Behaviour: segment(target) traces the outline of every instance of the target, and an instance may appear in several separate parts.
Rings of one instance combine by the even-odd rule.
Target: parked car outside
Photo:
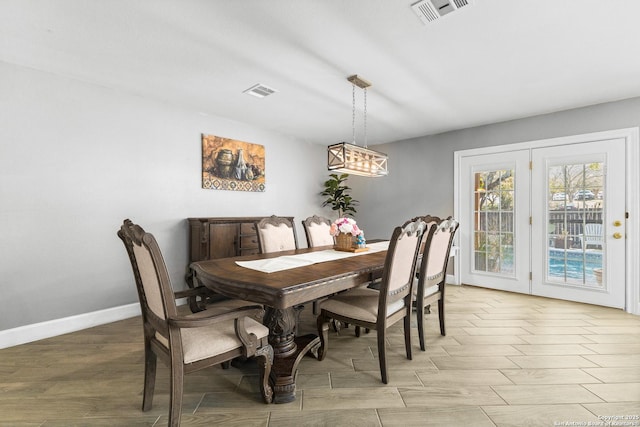
[[[563,192],[557,192],[552,195],[552,200],[555,201],[563,201],[567,200],[567,195]]]
[[[567,202],[563,203],[559,203],[552,209],[555,210],[575,210],[576,208],[574,204],[570,202],[566,203]]]
[[[595,197],[594,193],[590,190],[579,190],[574,193],[573,200],[593,200]]]

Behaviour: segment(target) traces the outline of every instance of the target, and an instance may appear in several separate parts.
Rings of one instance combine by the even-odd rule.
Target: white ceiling
[[[368,141],[370,145],[632,97],[640,96],[640,0],[480,0],[429,25],[423,25],[409,6],[417,0],[0,0],[0,60],[46,71],[187,108],[208,115],[219,116],[288,134],[312,143],[325,144],[352,140],[352,94],[348,76],[357,73],[374,84],[368,91]],[[277,93],[259,100],[242,92],[258,82],[276,89]],[[362,145],[362,90],[357,90],[357,143]]]

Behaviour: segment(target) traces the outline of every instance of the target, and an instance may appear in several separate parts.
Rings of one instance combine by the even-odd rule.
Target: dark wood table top
[[[316,251],[331,249],[331,246],[256,255],[193,262],[190,266],[196,277],[201,283],[217,293],[233,298],[237,298],[267,305],[274,308],[284,309],[308,302],[337,292],[355,287],[371,280],[372,275],[379,274],[384,265],[386,251],[375,252],[271,273],[266,273],[236,265],[236,261],[245,261],[306,253]]]

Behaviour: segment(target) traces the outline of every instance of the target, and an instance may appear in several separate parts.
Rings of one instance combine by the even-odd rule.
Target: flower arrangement
[[[343,217],[336,220],[332,223],[329,231],[331,235],[335,237],[335,242],[336,244],[334,248],[337,250],[349,251],[350,252],[354,251],[354,242],[357,249],[366,250],[366,241],[364,238],[364,233],[356,224],[355,220],[345,217]]]
[[[357,225],[355,220],[345,217],[343,217],[336,220],[331,224],[330,233],[333,236],[337,236],[342,233],[345,234],[350,234],[353,236],[357,236],[363,233]]]

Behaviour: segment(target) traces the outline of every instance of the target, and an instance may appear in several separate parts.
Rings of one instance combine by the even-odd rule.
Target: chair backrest
[[[256,223],[256,228],[259,246],[261,253],[268,253],[289,250],[293,250],[298,248],[297,238],[295,231],[294,223],[287,218],[273,215],[269,217],[264,218]]]
[[[421,219],[417,219],[394,229],[387,252],[380,288],[380,297],[378,314],[396,312],[401,306],[410,307],[411,294],[416,261],[426,224]]]
[[[422,282],[427,282],[431,284],[438,284],[444,282],[450,253],[454,237],[459,225],[456,219],[448,218],[437,223],[434,232],[429,241],[425,246],[425,248],[419,273],[419,280]]]
[[[308,247],[326,246],[334,244],[334,237],[330,234],[331,222],[329,219],[315,215],[302,221],[303,227],[304,228]]]
[[[584,225],[584,236],[585,244],[602,244],[603,238],[603,229],[602,224],[598,223],[590,223]]]
[[[421,264],[421,261],[424,253],[425,247],[427,243],[429,231],[432,225],[436,225],[442,222],[442,219],[438,217],[430,215],[422,216],[415,217],[408,221],[403,224],[403,227],[409,223],[414,222],[418,220],[422,220],[426,225],[419,251],[418,259],[416,265],[416,270],[418,270]]]
[[[138,293],[145,330],[145,334],[152,332],[147,325],[168,339],[168,325],[167,318],[176,316],[177,310],[168,272],[159,247],[153,235],[146,232],[139,226],[126,219],[117,234],[124,244],[131,263]]]

